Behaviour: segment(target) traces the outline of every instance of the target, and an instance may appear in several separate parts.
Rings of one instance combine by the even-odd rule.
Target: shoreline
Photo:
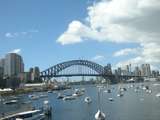
[[[15,90],[11,91],[6,91],[0,92],[0,96],[7,96],[18,95],[31,93],[36,92],[43,92],[52,91],[56,91],[68,89],[72,89],[71,88],[70,86],[65,86],[67,87],[59,88],[44,88],[46,87],[42,88],[19,88]]]

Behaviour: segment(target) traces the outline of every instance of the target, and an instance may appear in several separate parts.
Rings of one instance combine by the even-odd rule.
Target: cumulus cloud
[[[141,49],[142,49],[137,56],[137,57],[124,61],[117,63],[119,64],[131,62],[136,63],[146,62],[155,65],[160,64],[160,54],[159,56],[160,48],[160,22],[159,24],[160,18],[160,0],[102,0],[92,5],[87,8],[88,12],[88,14],[86,18],[84,23],[80,21],[75,20],[69,24],[69,26],[67,30],[61,35],[59,37],[57,41],[63,45],[68,44],[73,44],[81,42],[88,40],[94,40],[107,42],[124,43],[135,43],[139,44]],[[116,56],[123,55],[128,55],[131,51],[132,53],[137,52],[135,47],[134,51],[133,49],[131,49],[122,50],[118,53],[114,55]]]
[[[7,53],[15,53],[20,54],[21,50],[22,49],[15,49],[9,52]]]

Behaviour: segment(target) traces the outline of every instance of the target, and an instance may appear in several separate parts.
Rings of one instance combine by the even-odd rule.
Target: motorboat
[[[81,92],[85,92],[85,88],[81,88],[80,90]]]
[[[17,100],[12,100],[4,102],[4,104],[11,105],[11,104],[15,104],[19,101]]]
[[[151,94],[152,92],[152,90],[148,89],[147,88],[146,93],[147,93]]]
[[[74,96],[66,96],[62,99],[65,100],[75,100],[77,98]]]
[[[7,116],[1,119],[2,120],[44,120],[45,119],[45,115],[43,114],[41,110],[29,110],[31,111],[26,111],[14,114],[14,115]]]
[[[81,96],[85,93],[83,91],[79,89],[75,89],[75,91],[72,96],[79,97],[77,96]]]
[[[58,93],[57,99],[63,99],[65,96],[60,93]]]
[[[125,88],[120,88],[121,93],[122,92],[127,91],[127,89]]]
[[[111,93],[111,89],[108,89],[103,92],[107,93]]]
[[[29,97],[31,100],[35,100],[39,99],[39,96],[35,95],[29,95]]]
[[[113,98],[108,98],[109,101],[114,101]]]
[[[39,97],[42,98],[48,97],[48,95],[44,94],[40,94]]]
[[[160,97],[160,93],[159,93],[155,95],[157,96],[155,97]]]
[[[95,119],[98,120],[105,120],[105,114],[99,110],[98,111],[95,115]]]
[[[89,104],[90,103],[92,102],[91,98],[89,97],[85,97],[84,101]]]
[[[121,92],[116,95],[119,97],[121,97],[125,95]]]

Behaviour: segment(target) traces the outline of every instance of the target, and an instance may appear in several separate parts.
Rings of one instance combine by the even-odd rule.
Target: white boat
[[[39,97],[42,98],[48,97],[48,95],[42,94],[40,94]]]
[[[58,93],[57,99],[62,99],[66,96],[61,94],[61,93]]]
[[[80,90],[81,92],[85,92],[85,88],[81,88]]]
[[[72,96],[79,97],[77,96],[81,96],[85,93],[79,89],[75,89],[75,91]]]
[[[7,101],[2,104],[9,104],[7,105],[14,104],[15,104],[19,101],[17,100],[9,100],[11,101]]]
[[[1,120],[44,120],[45,119],[45,115],[41,112],[43,111],[37,110],[30,110],[32,111],[28,111],[17,113],[13,115],[2,118]]]
[[[113,98],[108,98],[109,101],[114,101]]]
[[[148,89],[147,88],[146,93],[147,93],[151,94],[152,92],[152,90]]]
[[[120,97],[124,96],[125,95],[121,92],[122,93],[118,93],[117,96]]]
[[[157,96],[155,97],[160,97],[160,93],[159,93],[155,95]]]
[[[103,92],[107,93],[111,93],[111,89],[108,89]]]
[[[98,120],[105,120],[105,114],[99,110],[98,111],[95,115],[95,119]]]
[[[62,99],[65,100],[75,100],[77,98],[74,96],[66,96]]]
[[[35,95],[29,95],[29,97],[31,100],[35,100],[39,99],[39,96]]]
[[[89,97],[85,97],[84,101],[89,104],[90,103],[92,102],[91,98]]]

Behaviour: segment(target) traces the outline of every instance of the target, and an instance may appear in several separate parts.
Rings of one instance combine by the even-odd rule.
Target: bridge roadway
[[[45,76],[41,75],[40,77],[42,78],[47,77],[47,78],[58,77],[68,77],[81,76],[90,76],[101,77],[99,76],[111,78],[117,77],[120,78],[127,78],[140,77],[145,77],[147,76],[142,76],[128,75],[116,75],[112,74],[110,75],[96,74],[61,74],[57,75],[43,75]]]

